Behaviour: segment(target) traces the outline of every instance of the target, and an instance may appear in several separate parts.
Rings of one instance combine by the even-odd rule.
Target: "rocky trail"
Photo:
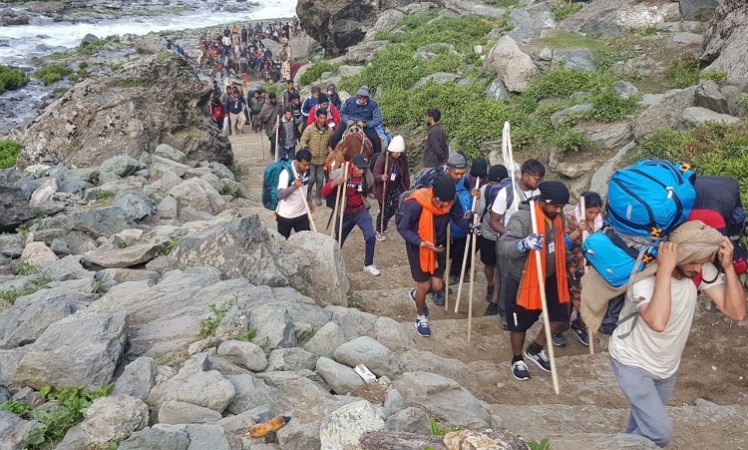
[[[380,316],[390,317],[405,325],[418,351],[431,352],[432,358],[425,359],[416,352],[406,352],[401,358],[419,369],[452,378],[481,399],[491,404],[504,420],[504,427],[525,437],[539,440],[550,438],[554,449],[594,448],[600,435],[617,433],[626,426],[628,405],[617,384],[609,364],[606,351],[607,338],[598,338],[596,349],[603,351],[594,358],[588,357],[588,350],[567,333],[568,347],[555,349],[562,395],[554,396],[550,375],[530,366],[532,380],[518,383],[510,374],[509,332],[502,331],[498,317],[482,316],[485,309],[485,279],[480,262],[476,267],[472,338],[467,341],[467,311],[468,283],[464,284],[460,312],[447,311],[430,303],[432,338],[418,337],[413,325],[414,313],[407,295],[413,284],[404,254],[402,239],[396,231],[392,221],[385,242],[376,242],[375,263],[382,273],[378,278],[363,272],[364,243],[361,233],[355,229],[342,251],[350,283],[349,306]],[[709,448],[720,442],[716,448],[748,448],[748,383],[744,362],[748,354],[748,327],[715,322],[710,314],[703,312],[696,318],[692,337],[683,358],[682,367],[670,409],[675,428],[672,449]],[[262,170],[271,162],[266,136],[245,130],[244,134],[230,137],[236,161],[242,171],[241,181],[248,189],[251,200],[260,202]],[[322,204],[313,214],[318,231],[322,232],[331,211]],[[269,228],[276,226],[270,212],[260,216]],[[456,297],[456,285],[449,298],[452,306]],[[372,201],[372,217],[377,211],[376,201]],[[541,329],[537,324],[528,335],[533,335]]]

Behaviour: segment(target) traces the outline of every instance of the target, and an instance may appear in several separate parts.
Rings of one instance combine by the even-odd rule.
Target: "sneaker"
[[[586,328],[577,328],[573,327],[571,328],[574,334],[582,345],[587,346],[589,346],[589,340],[588,333]]]
[[[455,285],[459,284],[460,278],[459,280],[459,275],[450,275],[449,280],[449,284],[451,285]]]
[[[375,276],[379,276],[381,273],[376,267],[375,265],[368,265],[364,267],[364,271],[368,272],[370,275]]]
[[[417,332],[420,336],[426,337],[430,337],[431,335],[430,329],[428,323],[428,319],[416,319],[416,324],[415,324]]]
[[[547,372],[550,372],[551,370],[550,362],[544,350],[536,353],[531,351],[529,348],[524,352],[524,356],[528,358],[535,363],[538,367]]]
[[[528,368],[526,364],[523,360],[518,360],[511,364],[512,373],[515,379],[522,381],[529,380],[530,376]]]
[[[439,306],[444,306],[445,302],[444,296],[444,292],[442,291],[438,291],[440,292],[435,292],[430,294],[432,302],[436,305]]]
[[[484,315],[489,316],[498,315],[499,313],[499,307],[498,303],[489,303],[489,304]]]
[[[416,289],[411,289],[409,293],[409,296],[415,308],[417,314],[417,306],[415,297],[416,293]],[[428,306],[424,304],[424,314],[427,318],[429,315],[429,311]]]
[[[567,341],[564,335],[559,333],[560,334],[557,334],[553,335],[552,340],[553,345],[559,347],[566,347],[567,345]]]
[[[386,240],[387,239],[385,235],[384,234],[377,231],[375,234],[376,240],[381,242]]]
[[[319,198],[315,198],[314,202],[316,206],[321,206],[322,204],[322,200]]]

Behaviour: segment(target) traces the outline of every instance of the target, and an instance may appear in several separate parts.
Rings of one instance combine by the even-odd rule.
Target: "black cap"
[[[487,174],[488,166],[486,160],[482,159],[475,159],[472,163],[470,170],[470,175],[476,177],[485,178]]]
[[[442,201],[447,202],[455,200],[456,191],[456,187],[454,181],[450,177],[444,176],[438,176],[433,185],[433,193],[435,197]]]
[[[318,101],[320,104],[323,103],[329,102],[329,99],[327,95],[322,93],[319,96]]]
[[[503,165],[495,165],[490,167],[487,177],[488,181],[500,181],[509,177],[507,168]]]
[[[559,205],[564,205],[568,204],[570,195],[567,187],[561,181],[545,181],[539,184],[540,195],[540,199],[552,204]]]
[[[351,161],[352,164],[359,168],[364,169],[368,168],[368,162],[366,158],[360,153],[359,153],[355,155]]]

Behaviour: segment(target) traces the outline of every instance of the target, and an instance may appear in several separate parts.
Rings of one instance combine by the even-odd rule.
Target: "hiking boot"
[[[381,233],[377,231],[375,234],[376,240],[380,242],[384,241],[387,239],[383,232]]]
[[[523,360],[518,360],[511,364],[512,373],[515,379],[522,381],[529,380],[530,376],[528,368],[526,364]]]
[[[415,324],[417,332],[420,336],[426,337],[430,337],[431,333],[428,322],[428,319],[416,319],[416,324]]]
[[[489,304],[484,314],[485,316],[489,316],[498,315],[499,313],[499,307],[498,303],[489,303]]]
[[[566,347],[567,345],[567,341],[564,335],[560,333],[558,334],[553,335],[552,340],[553,345],[559,347]]]
[[[581,344],[585,346],[589,346],[589,339],[587,329],[583,327],[578,328],[572,327],[571,328],[571,329]]]
[[[411,289],[409,293],[409,296],[412,301],[417,314],[417,306],[415,297],[416,295],[416,289]],[[424,304],[424,314],[427,318],[429,315],[429,311],[428,306]]]
[[[443,291],[438,291],[440,292],[435,292],[430,294],[432,302],[436,305],[439,306],[444,306],[445,302],[444,293]]]
[[[374,276],[379,276],[381,273],[376,267],[375,265],[368,265],[364,267],[364,271],[365,271],[371,275]]]
[[[524,356],[528,358],[535,363],[538,367],[547,372],[551,372],[551,367],[550,362],[544,350],[536,353],[532,351],[529,348],[524,351]]]

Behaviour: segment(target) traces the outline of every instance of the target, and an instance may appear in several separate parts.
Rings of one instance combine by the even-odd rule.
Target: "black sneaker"
[[[553,345],[559,347],[566,347],[567,345],[567,341],[564,335],[560,333],[558,334],[553,335],[552,340]]]
[[[551,372],[551,367],[550,362],[544,350],[536,353],[532,351],[528,348],[524,353],[524,356],[528,358],[538,366],[538,367],[547,372]]]
[[[574,334],[582,345],[587,346],[589,346],[589,338],[588,334],[587,329],[583,327],[577,328],[573,326],[571,328]]]
[[[484,315],[489,316],[498,315],[499,313],[499,307],[498,303],[489,303],[489,304]]]
[[[416,310],[416,314],[417,312],[417,306],[415,296],[416,293],[416,289],[411,289],[409,293],[409,296]],[[424,314],[427,318],[429,315],[429,311],[428,307],[425,303],[424,306]]]
[[[519,360],[512,363],[511,367],[512,373],[515,379],[522,381],[529,380],[530,376],[528,368],[526,364],[523,360]]]
[[[432,302],[436,305],[439,306],[444,306],[445,304],[444,292],[442,291],[437,291],[439,292],[434,292],[430,294]]]

